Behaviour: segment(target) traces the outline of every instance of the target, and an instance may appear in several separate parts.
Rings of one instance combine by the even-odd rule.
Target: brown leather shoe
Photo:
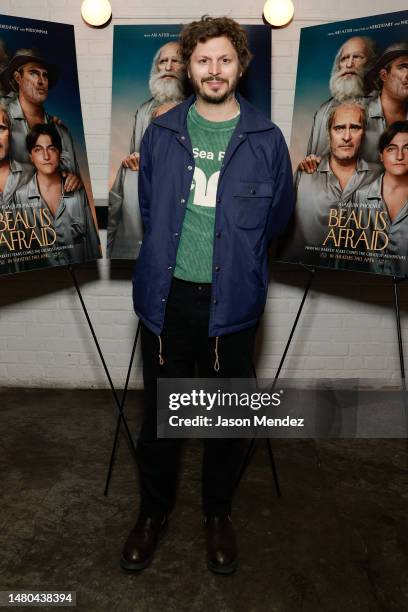
[[[218,574],[231,574],[237,569],[238,563],[238,558],[235,534],[230,515],[223,515],[221,516],[212,516],[206,517],[204,521],[207,553],[207,565],[210,570]]]
[[[128,537],[121,556],[120,564],[123,569],[134,571],[139,571],[148,567],[152,561],[159,540],[164,534],[168,525],[166,516],[160,517],[140,517]]]

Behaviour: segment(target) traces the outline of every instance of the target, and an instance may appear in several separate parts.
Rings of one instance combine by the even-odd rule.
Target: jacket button
[[[217,237],[215,238],[220,238],[221,237],[221,233],[220,232],[216,232],[215,236]]]
[[[239,138],[243,138],[243,134],[239,134],[238,137]]]
[[[161,301],[164,302],[166,301],[166,298],[162,298]]]
[[[170,264],[167,269],[170,270],[174,269],[173,268]]]
[[[220,267],[218,266],[216,266],[215,269],[216,272],[220,271]]]
[[[180,139],[184,141],[185,140],[185,136],[183,134],[182,136],[181,134]]]
[[[187,169],[190,171],[192,171],[193,168],[190,164],[188,167],[187,165]]]
[[[183,198],[181,198],[180,201],[181,204],[184,204],[185,203],[185,199]]]
[[[174,237],[178,237],[179,236],[178,232],[175,232],[174,235]]]
[[[218,204],[222,203],[221,202],[221,198],[218,198],[217,201]]]
[[[250,194],[253,195],[257,194],[256,193],[256,192],[255,188],[251,188],[250,190]]]
[[[214,306],[215,305],[217,304],[217,300],[215,298],[213,301]]]

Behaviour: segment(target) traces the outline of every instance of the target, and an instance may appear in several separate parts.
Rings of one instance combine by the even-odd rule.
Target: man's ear
[[[385,81],[388,74],[386,69],[384,68],[382,68],[379,72],[379,76],[381,80],[382,81],[384,82]]]
[[[13,76],[14,81],[19,85],[20,85],[22,77],[19,71],[15,70],[17,71],[14,71]]]

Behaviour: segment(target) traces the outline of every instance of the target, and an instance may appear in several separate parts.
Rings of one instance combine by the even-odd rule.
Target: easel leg
[[[115,459],[116,453],[121,422],[125,404],[128,388],[129,381],[133,364],[136,348],[140,331],[140,321],[139,321],[132,350],[131,356],[128,368],[127,375],[124,388],[121,399],[121,412],[118,416],[117,421],[114,439],[108,471],[104,493],[107,497]]]
[[[280,362],[270,391],[273,392],[275,388],[292,339],[294,334],[307,297],[309,291],[315,276],[315,269],[311,269],[307,268],[309,272],[309,278],[294,322]],[[266,442],[270,464],[275,484],[277,496],[281,497],[281,490],[276,466],[273,453],[271,442],[267,437]],[[237,479],[237,485],[238,485],[244,474],[249,464],[255,449],[255,445],[257,440],[254,436],[250,444]],[[254,377],[256,378],[256,373],[254,368]]]
[[[120,418],[122,419],[129,442],[133,452],[136,457],[136,449],[126,420],[123,414],[122,408],[104,358],[97,338],[91,321],[84,301],[78,283],[73,266],[67,266],[72,278],[82,307],[89,327],[92,335],[104,369],[116,404],[120,413]]]
[[[406,279],[400,279],[394,276],[393,278],[394,296],[395,310],[397,329],[398,340],[399,354],[400,366],[402,385],[403,391],[406,392],[405,367],[404,362],[404,358],[402,338],[400,317],[399,298],[399,283]]]

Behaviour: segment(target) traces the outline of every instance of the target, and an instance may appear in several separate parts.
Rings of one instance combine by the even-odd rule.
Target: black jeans
[[[154,516],[171,513],[177,486],[181,439],[157,439],[156,432],[157,378],[192,378],[197,375],[203,378],[215,377],[215,338],[208,338],[211,285],[191,283],[174,278],[167,305],[164,328],[161,335],[163,366],[159,362],[160,340],[143,325],[141,335],[145,397],[145,411],[137,447],[141,489],[141,512],[145,515]],[[203,512],[207,515],[230,514],[234,487],[244,459],[247,445],[240,439],[205,439],[202,479]],[[219,368],[218,376],[240,378],[253,376],[252,356],[256,331],[256,326],[244,331],[220,337],[218,342]]]

